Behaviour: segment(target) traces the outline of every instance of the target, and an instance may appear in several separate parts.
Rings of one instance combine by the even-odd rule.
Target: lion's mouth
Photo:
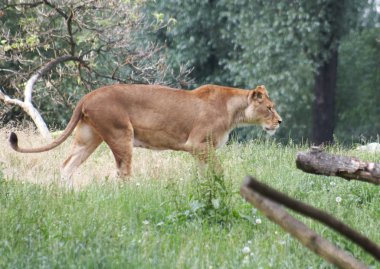
[[[278,129],[278,125],[277,127],[269,127],[263,126],[263,129],[270,135],[274,135],[277,129]]]

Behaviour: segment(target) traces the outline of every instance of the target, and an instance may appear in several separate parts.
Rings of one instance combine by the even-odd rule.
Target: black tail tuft
[[[14,149],[18,148],[18,139],[17,135],[13,132],[10,134],[9,141],[10,143],[12,148]]]

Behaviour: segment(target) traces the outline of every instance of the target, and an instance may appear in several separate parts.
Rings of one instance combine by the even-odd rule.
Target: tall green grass
[[[0,167],[0,268],[334,268],[293,239],[241,198],[238,191],[245,175],[251,175],[287,194],[329,212],[380,244],[380,188],[366,183],[306,174],[296,169],[295,164],[296,152],[307,148],[291,144],[284,146],[273,141],[264,139],[243,144],[232,143],[217,152],[224,169],[224,178],[210,176],[208,182],[199,178],[194,160],[189,155],[179,152],[155,152],[135,149],[134,176],[129,182],[120,182],[112,176],[113,160],[106,147],[101,146],[75,176],[77,184],[73,191],[60,187],[58,183],[58,168],[68,150],[67,145],[52,152],[27,156],[12,152],[7,146],[5,140],[1,140]],[[297,216],[313,229],[373,268],[380,268],[372,257],[343,237],[312,220]],[[380,155],[365,153],[336,146],[327,150],[346,155],[355,155],[362,159],[380,162]],[[20,143],[42,143],[36,137],[26,133]],[[3,130],[1,137],[6,138]],[[338,203],[336,197],[342,198]]]

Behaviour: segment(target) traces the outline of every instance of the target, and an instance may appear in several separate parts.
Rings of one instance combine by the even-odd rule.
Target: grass
[[[7,129],[0,131],[0,258],[0,268],[334,268],[292,238],[240,197],[239,189],[244,177],[249,174],[289,195],[327,211],[361,232],[376,242],[380,244],[380,187],[365,183],[305,174],[295,168],[295,156],[297,151],[306,150],[306,147],[290,144],[286,146],[278,144],[275,140],[257,140],[242,144],[233,143],[217,151],[225,172],[224,178],[215,181],[223,181],[224,187],[198,180],[195,161],[185,153],[168,151],[158,152],[136,149],[134,153],[134,176],[129,182],[121,182],[113,177],[114,163],[111,155],[105,146],[101,146],[76,174],[74,190],[68,190],[59,186],[59,166],[69,151],[69,142],[50,152],[32,155],[24,155],[10,151],[6,141]],[[358,247],[336,233],[309,219],[297,216],[313,229],[373,268],[380,268],[380,264]],[[327,150],[335,153],[354,156],[380,163],[380,155],[367,153],[336,146]],[[35,135],[29,131],[20,134],[20,144],[31,146],[44,143]],[[208,192],[212,192],[212,199],[202,199]],[[336,202],[337,197],[341,197],[341,202]]]

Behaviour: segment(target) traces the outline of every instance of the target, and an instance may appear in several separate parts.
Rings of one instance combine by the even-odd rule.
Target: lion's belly
[[[150,129],[134,128],[134,138],[133,143],[134,147],[138,147],[155,150],[183,150],[183,145],[186,141],[188,135],[182,132],[173,133],[175,132],[170,132],[166,129],[160,129],[162,130],[154,129]]]
[[[163,150],[167,148],[161,148],[153,146],[147,143],[145,143],[135,138],[134,137],[133,145],[134,147],[138,147],[143,148],[155,150]]]

